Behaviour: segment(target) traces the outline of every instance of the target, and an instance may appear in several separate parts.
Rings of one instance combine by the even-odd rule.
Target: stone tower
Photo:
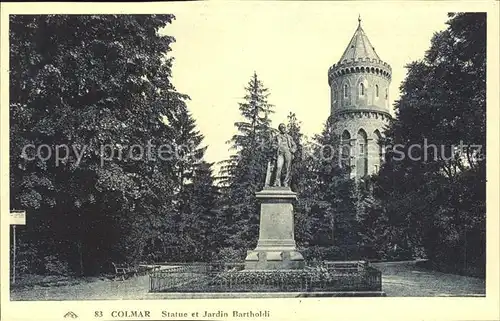
[[[342,158],[346,164],[352,167],[351,176],[358,179],[378,172],[382,161],[383,151],[378,141],[385,127],[391,118],[389,100],[389,88],[392,70],[390,65],[380,59],[361,26],[361,19],[358,17],[358,27],[339,61],[328,69],[328,81],[331,91],[331,119],[334,133],[340,137],[342,148]]]

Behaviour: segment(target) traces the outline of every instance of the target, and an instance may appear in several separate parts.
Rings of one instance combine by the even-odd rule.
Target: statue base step
[[[278,250],[274,249],[265,250],[256,248],[255,250],[247,251],[247,256],[245,260],[245,270],[286,270],[303,269],[305,265],[304,259],[301,253],[295,250]]]

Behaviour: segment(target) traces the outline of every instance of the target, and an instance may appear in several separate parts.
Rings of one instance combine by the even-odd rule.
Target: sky
[[[244,88],[255,71],[270,92],[269,102],[275,106],[275,113],[272,117],[273,127],[286,120],[288,113],[293,112],[302,123],[302,132],[310,137],[321,131],[330,111],[330,91],[327,79],[327,71],[332,64],[337,63],[357,28],[359,14],[363,29],[382,60],[390,64],[393,72],[389,95],[391,104],[399,97],[399,87],[406,74],[405,64],[422,59],[434,33],[446,28],[448,8],[431,3],[361,2],[290,2],[251,2],[239,3],[197,2],[188,5],[169,7],[176,17],[173,23],[160,32],[176,37],[170,55],[175,56],[172,81],[179,92],[189,95],[188,108],[196,120],[198,128],[205,137],[204,144],[208,146],[205,159],[210,162],[217,162],[228,158],[231,153],[227,142],[235,132],[234,122],[240,120],[238,105],[245,93]]]

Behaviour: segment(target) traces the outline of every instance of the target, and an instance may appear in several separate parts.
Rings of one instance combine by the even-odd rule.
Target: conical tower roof
[[[339,61],[340,64],[345,61],[349,62],[355,60],[353,61],[358,61],[358,58],[367,58],[371,59],[381,60],[369,40],[361,26],[361,18],[358,18],[358,26],[353,36]]]

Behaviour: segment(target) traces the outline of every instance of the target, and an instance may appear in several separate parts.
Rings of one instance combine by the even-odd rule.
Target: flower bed
[[[315,292],[338,291],[381,291],[381,273],[372,267],[356,265],[356,268],[347,267],[334,269],[320,266],[314,267],[307,267],[302,270],[280,270],[258,271],[237,269],[225,270],[197,267],[190,270],[185,268],[182,272],[163,271],[155,272],[150,277],[150,292]]]

